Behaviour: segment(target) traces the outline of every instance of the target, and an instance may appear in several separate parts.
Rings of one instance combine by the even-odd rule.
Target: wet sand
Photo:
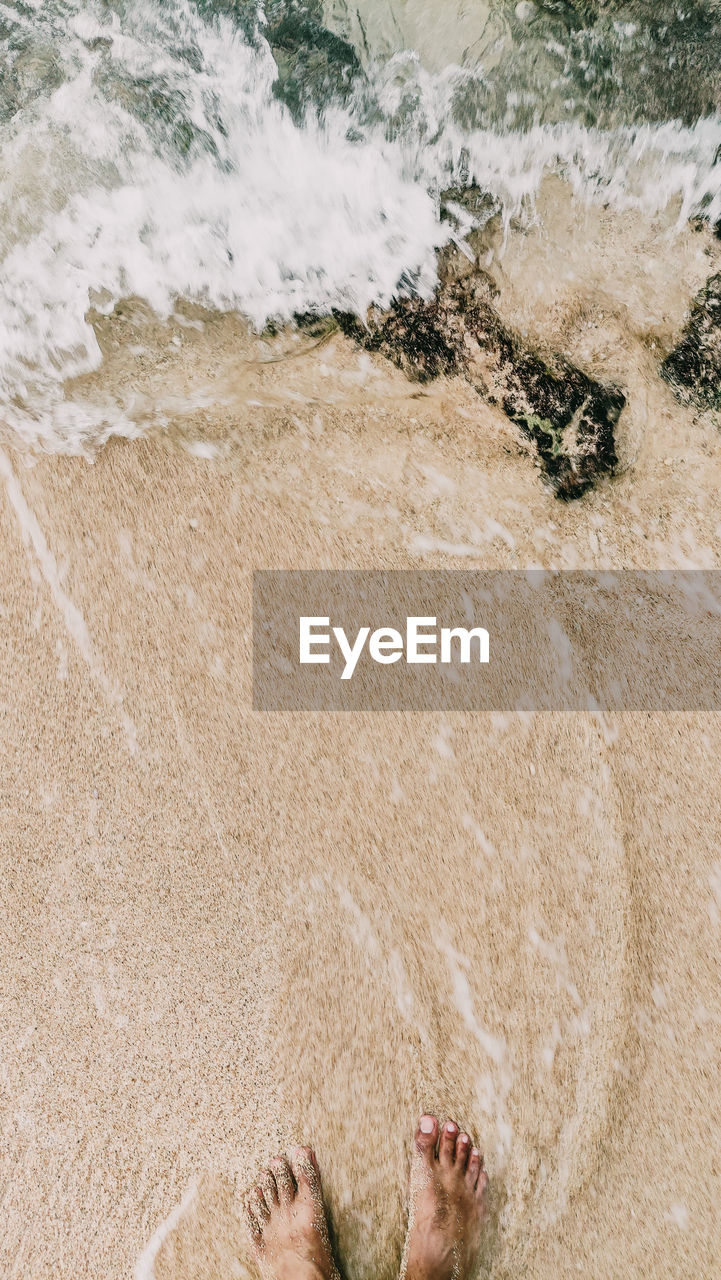
[[[145,368],[127,363],[133,336],[107,328],[105,377],[133,382],[138,396],[173,373],[178,398],[208,370],[228,391],[225,407],[201,408],[145,441],[112,441],[94,461],[0,453],[1,594],[2,1018],[3,1022],[0,1267],[7,1277],[138,1277],[183,1280],[245,1276],[248,1263],[236,1199],[262,1161],[293,1141],[313,1141],[322,1167],[342,1269],[350,1280],[391,1279],[400,1261],[410,1137],[420,1109],[455,1115],[481,1141],[492,1180],[494,1219],[483,1262],[494,1277],[710,1277],[721,1265],[719,1112],[721,867],[718,848],[721,723],[713,715],[264,715],[250,711],[250,592],[253,567],[713,567],[721,564],[721,446],[716,424],[682,409],[643,363],[649,333],[633,330],[618,358],[637,369],[623,474],[571,507],[554,501],[513,429],[462,383],[437,383],[425,393],[336,336],[309,356],[262,369],[240,362],[240,322],[216,319]],[[571,347],[591,340],[587,313],[569,305],[550,316]]]

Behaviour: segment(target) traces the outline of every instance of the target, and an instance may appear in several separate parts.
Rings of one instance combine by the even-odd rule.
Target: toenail
[[[434,1120],[431,1116],[425,1115],[421,1117],[420,1124],[420,1131],[425,1134],[431,1134],[434,1129]]]
[[[479,1150],[475,1147],[474,1146],[471,1150],[471,1157],[474,1158],[478,1158],[480,1153],[479,1154]]]
[[[446,1130],[449,1134],[457,1133],[457,1125],[452,1121],[448,1121],[445,1126]]]
[[[467,1134],[464,1133],[459,1136],[459,1141],[464,1144],[469,1142],[469,1138]]]

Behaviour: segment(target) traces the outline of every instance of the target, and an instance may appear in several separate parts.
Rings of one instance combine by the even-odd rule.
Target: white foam
[[[180,1202],[176,1205],[168,1216],[155,1231],[136,1263],[134,1274],[134,1280],[154,1280],[155,1274],[155,1262],[166,1239],[175,1231],[185,1214],[197,1198],[197,1184],[193,1181],[186,1191]]]

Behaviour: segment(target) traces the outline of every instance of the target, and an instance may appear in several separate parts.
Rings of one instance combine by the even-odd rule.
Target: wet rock
[[[85,46],[90,52],[95,52],[106,53],[111,51],[113,42],[111,37],[95,37],[83,42]]]
[[[716,237],[721,240],[721,219],[720,217],[714,226],[714,232]],[[721,165],[721,147],[719,147],[714,158],[714,166]]]
[[[254,0],[194,0],[195,5],[204,18],[213,19],[222,15],[234,22],[251,45],[268,42],[279,72],[273,86],[273,95],[284,104],[299,123],[309,106],[320,113],[331,103],[346,102],[361,71],[361,65],[354,47],[325,24],[323,0],[268,0],[261,6]]]
[[[202,154],[209,154],[219,159],[217,145],[212,135],[195,122],[182,92],[165,76],[132,76],[119,70],[111,61],[103,61],[93,75],[94,82],[106,97],[115,102],[142,122],[157,145],[170,157],[180,163]],[[223,125],[217,118],[214,123],[221,133]]]
[[[278,68],[278,77],[273,86],[274,95],[287,106],[297,121],[301,120],[309,104],[322,111],[323,106],[335,101],[345,102],[352,90],[355,79],[360,71],[360,63],[351,45],[325,28],[321,23],[310,18],[303,19],[293,15],[267,26],[266,35]]]
[[[673,386],[679,398],[706,407],[721,409],[721,272],[711,278],[693,301],[688,319],[680,341],[662,365],[662,374]]]
[[[464,375],[488,402],[499,406],[535,446],[545,475],[557,496],[568,501],[586,492],[602,474],[611,474],[616,467],[615,428],[627,398],[618,387],[601,384],[561,357],[545,361],[503,323],[494,304],[495,290],[486,274],[477,272],[470,276],[446,280],[429,301],[414,297],[397,299],[389,311],[371,310],[365,325],[352,315],[335,313],[341,329],[367,349],[386,356],[413,380],[423,383],[442,375]]]
[[[21,39],[14,38],[0,22],[0,40],[3,46],[0,62],[0,124],[9,121],[19,111],[40,97],[50,95],[62,84],[63,76],[62,67],[56,51],[40,41],[34,44],[25,37]]]

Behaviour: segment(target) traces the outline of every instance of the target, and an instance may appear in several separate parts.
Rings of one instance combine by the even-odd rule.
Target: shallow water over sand
[[[366,404],[326,406],[297,397],[291,407],[232,409],[215,437],[234,444],[214,457],[188,457],[188,431],[143,442],[112,442],[91,467],[79,459],[8,460],[0,493],[5,555],[3,802],[12,876],[3,880],[12,932],[3,943],[11,1136],[2,1156],[6,1198],[3,1266],[64,1275],[128,1274],[191,1185],[197,1188],[154,1245],[152,1276],[182,1280],[243,1274],[248,1264],[235,1205],[262,1161],[297,1138],[316,1142],[342,1262],[350,1277],[393,1276],[401,1248],[408,1144],[419,1108],[455,1113],[483,1142],[493,1179],[494,1223],[485,1254],[493,1275],[575,1276],[579,1261],[596,1276],[663,1277],[718,1264],[714,1183],[718,1011],[717,725],[713,716],[264,716],[250,711],[250,572],[253,566],[719,564],[719,436],[710,423],[678,418],[664,386],[632,469],[568,507],[546,493],[528,457],[471,389],[442,386],[415,400],[399,371],[387,372]],[[324,383],[347,388],[361,372],[356,351],[328,344]]]

